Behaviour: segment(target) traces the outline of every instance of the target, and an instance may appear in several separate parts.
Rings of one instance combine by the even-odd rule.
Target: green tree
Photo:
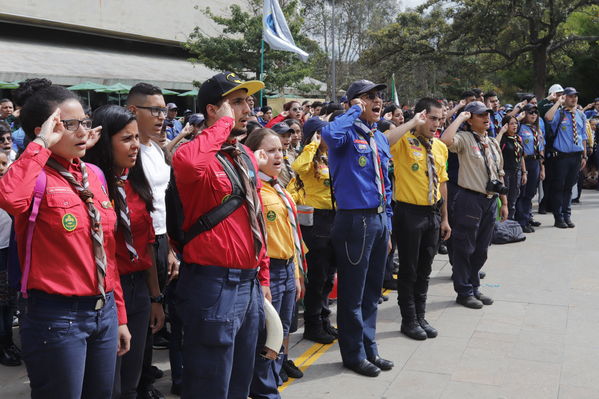
[[[190,35],[184,46],[194,57],[189,61],[201,63],[215,70],[228,70],[236,72],[247,79],[259,77],[260,59],[260,47],[262,36],[262,0],[248,0],[248,7],[243,8],[236,4],[229,6],[230,16],[220,16],[213,13],[209,7],[204,10],[205,14],[222,28],[222,34],[216,37],[210,37],[202,33],[200,27],[196,27]],[[265,44],[265,71],[264,80],[267,90],[274,92],[280,92],[285,87],[293,87],[301,83],[302,79],[313,74],[314,68],[321,53],[317,43],[300,32],[304,19],[298,14],[298,2],[294,0],[280,3],[297,46],[312,55],[307,63],[303,62],[294,53],[272,50]]]

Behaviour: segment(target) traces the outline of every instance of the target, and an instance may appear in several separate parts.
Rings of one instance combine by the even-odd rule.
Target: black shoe
[[[170,393],[177,396],[181,396],[181,384],[172,383],[170,391]]]
[[[164,337],[160,335],[154,335],[153,339],[152,344],[154,350],[161,350],[168,349],[169,345],[169,341]]]
[[[151,366],[150,371],[151,376],[156,380],[161,378],[164,376],[164,372],[156,366]]]
[[[303,337],[308,340],[323,344],[328,344],[332,343],[335,339],[335,337],[328,333],[323,330],[322,326],[318,326],[321,328],[306,328],[304,332]]]
[[[285,360],[287,361],[283,361],[282,368],[286,374],[288,376],[292,378],[298,379],[303,377],[304,375],[302,371],[296,366],[292,360]]]
[[[580,199],[578,198],[574,199],[570,202],[573,204],[580,204]]]
[[[547,214],[547,210],[545,208],[539,207],[538,212],[538,213],[543,215],[546,214]]]
[[[7,347],[3,347],[0,351],[0,364],[10,367],[20,366],[21,364],[21,360],[20,356],[14,353]]]
[[[347,368],[361,375],[372,377],[376,377],[381,373],[381,369],[370,362],[366,358],[356,365],[351,366],[349,365],[343,365]]]
[[[571,220],[571,219],[567,218],[569,219],[564,219],[564,221],[566,224],[568,228],[574,228],[575,226],[575,225]]]
[[[541,222],[539,222],[533,219],[531,219],[531,222],[530,220],[529,224],[534,227],[538,227],[541,226]]]
[[[20,359],[21,359],[22,353],[20,348],[18,347],[13,343],[6,347],[6,349]]]
[[[383,303],[384,301],[382,297],[383,296],[379,297],[378,302],[379,305]]]
[[[330,322],[330,320],[326,319],[327,320],[323,320],[323,329],[325,333],[327,333],[332,336],[336,339],[339,337],[338,329],[332,326]]]
[[[289,379],[289,377],[286,372],[284,366],[280,371],[279,376],[283,382],[284,383],[288,381]]]
[[[473,296],[458,296],[456,299],[456,303],[457,303],[463,306],[473,309],[480,309],[483,307],[483,303],[478,300]]]
[[[523,232],[526,233],[531,233],[535,232],[535,229],[530,225],[526,225],[522,227]]]
[[[408,322],[402,322],[400,331],[402,333],[410,338],[417,340],[427,340],[427,335],[424,330],[416,320],[412,320]]]
[[[391,279],[393,280],[385,280],[383,283],[383,287],[384,289],[393,290],[397,290],[397,280],[395,279]]]
[[[479,279],[484,279],[486,276],[486,272],[483,271],[479,271]]]
[[[140,399],[165,399],[165,396],[157,389],[154,386],[150,385],[145,388],[146,389],[138,390],[138,394],[137,398]]]
[[[383,371],[387,371],[391,370],[394,366],[394,364],[392,361],[384,359],[379,356],[377,356],[373,359],[368,359],[368,361]]]
[[[418,317],[418,322],[421,327],[425,332],[427,336],[427,338],[433,338],[437,337],[438,333],[438,331],[427,322],[424,318],[425,317]]]
[[[485,305],[492,305],[494,301],[493,300],[492,298],[483,294],[479,292],[475,292],[473,296]]]
[[[389,296],[387,295],[381,295],[381,299],[385,302],[389,300]]]
[[[568,227],[568,225],[563,221],[565,220],[555,220],[554,227],[557,227],[563,229],[567,229]]]
[[[438,253],[444,255],[448,254],[448,250],[446,245],[442,244],[440,244],[438,249]]]

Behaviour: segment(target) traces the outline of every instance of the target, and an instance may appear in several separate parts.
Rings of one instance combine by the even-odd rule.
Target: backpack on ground
[[[520,242],[526,240],[526,237],[523,232],[522,228],[518,222],[511,220],[502,221],[496,221],[495,224],[492,242],[494,244],[504,244],[516,242]]]

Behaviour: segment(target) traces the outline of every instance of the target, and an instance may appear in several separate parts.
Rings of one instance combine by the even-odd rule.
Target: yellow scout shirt
[[[262,181],[264,182],[260,193],[263,201],[265,222],[267,234],[267,254],[270,258],[281,259],[289,259],[295,256],[295,250],[292,227],[289,221],[288,211],[282,199],[271,184],[266,181]],[[299,268],[296,258],[295,263],[295,276],[299,278]]]
[[[322,165],[316,172],[313,161],[317,151],[318,147],[316,143],[311,143],[306,145],[301,153],[292,164],[293,169],[301,179],[304,184],[304,194],[302,204],[318,209],[332,210],[332,205],[329,172],[328,166]]]
[[[395,185],[394,198],[397,201],[418,205],[431,205],[428,200],[429,188],[429,182],[426,149],[412,132],[408,132],[397,142],[390,149],[394,164]],[[439,183],[447,182],[448,178],[446,167],[448,152],[447,146],[435,137],[432,141],[432,151],[435,161],[435,167],[437,174]],[[439,188],[440,184],[437,188],[437,196],[435,203],[441,199],[441,193]]]

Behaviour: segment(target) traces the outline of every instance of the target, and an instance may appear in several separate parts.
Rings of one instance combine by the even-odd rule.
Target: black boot
[[[338,329],[332,326],[329,318],[325,318],[322,320],[323,328],[324,332],[325,332],[337,339],[339,335],[338,333]]]
[[[438,331],[427,322],[424,316],[424,314],[419,314],[417,318],[419,324],[425,332],[427,336],[427,338],[434,338],[438,335]]]
[[[400,331],[405,335],[413,339],[418,340],[427,340],[427,334],[425,331],[420,325],[416,319],[416,318],[409,320],[403,319],[402,322]]]
[[[315,325],[306,325],[304,331],[303,338],[309,340],[323,344],[328,344],[332,343],[336,338],[324,330],[322,324],[317,324]]]

